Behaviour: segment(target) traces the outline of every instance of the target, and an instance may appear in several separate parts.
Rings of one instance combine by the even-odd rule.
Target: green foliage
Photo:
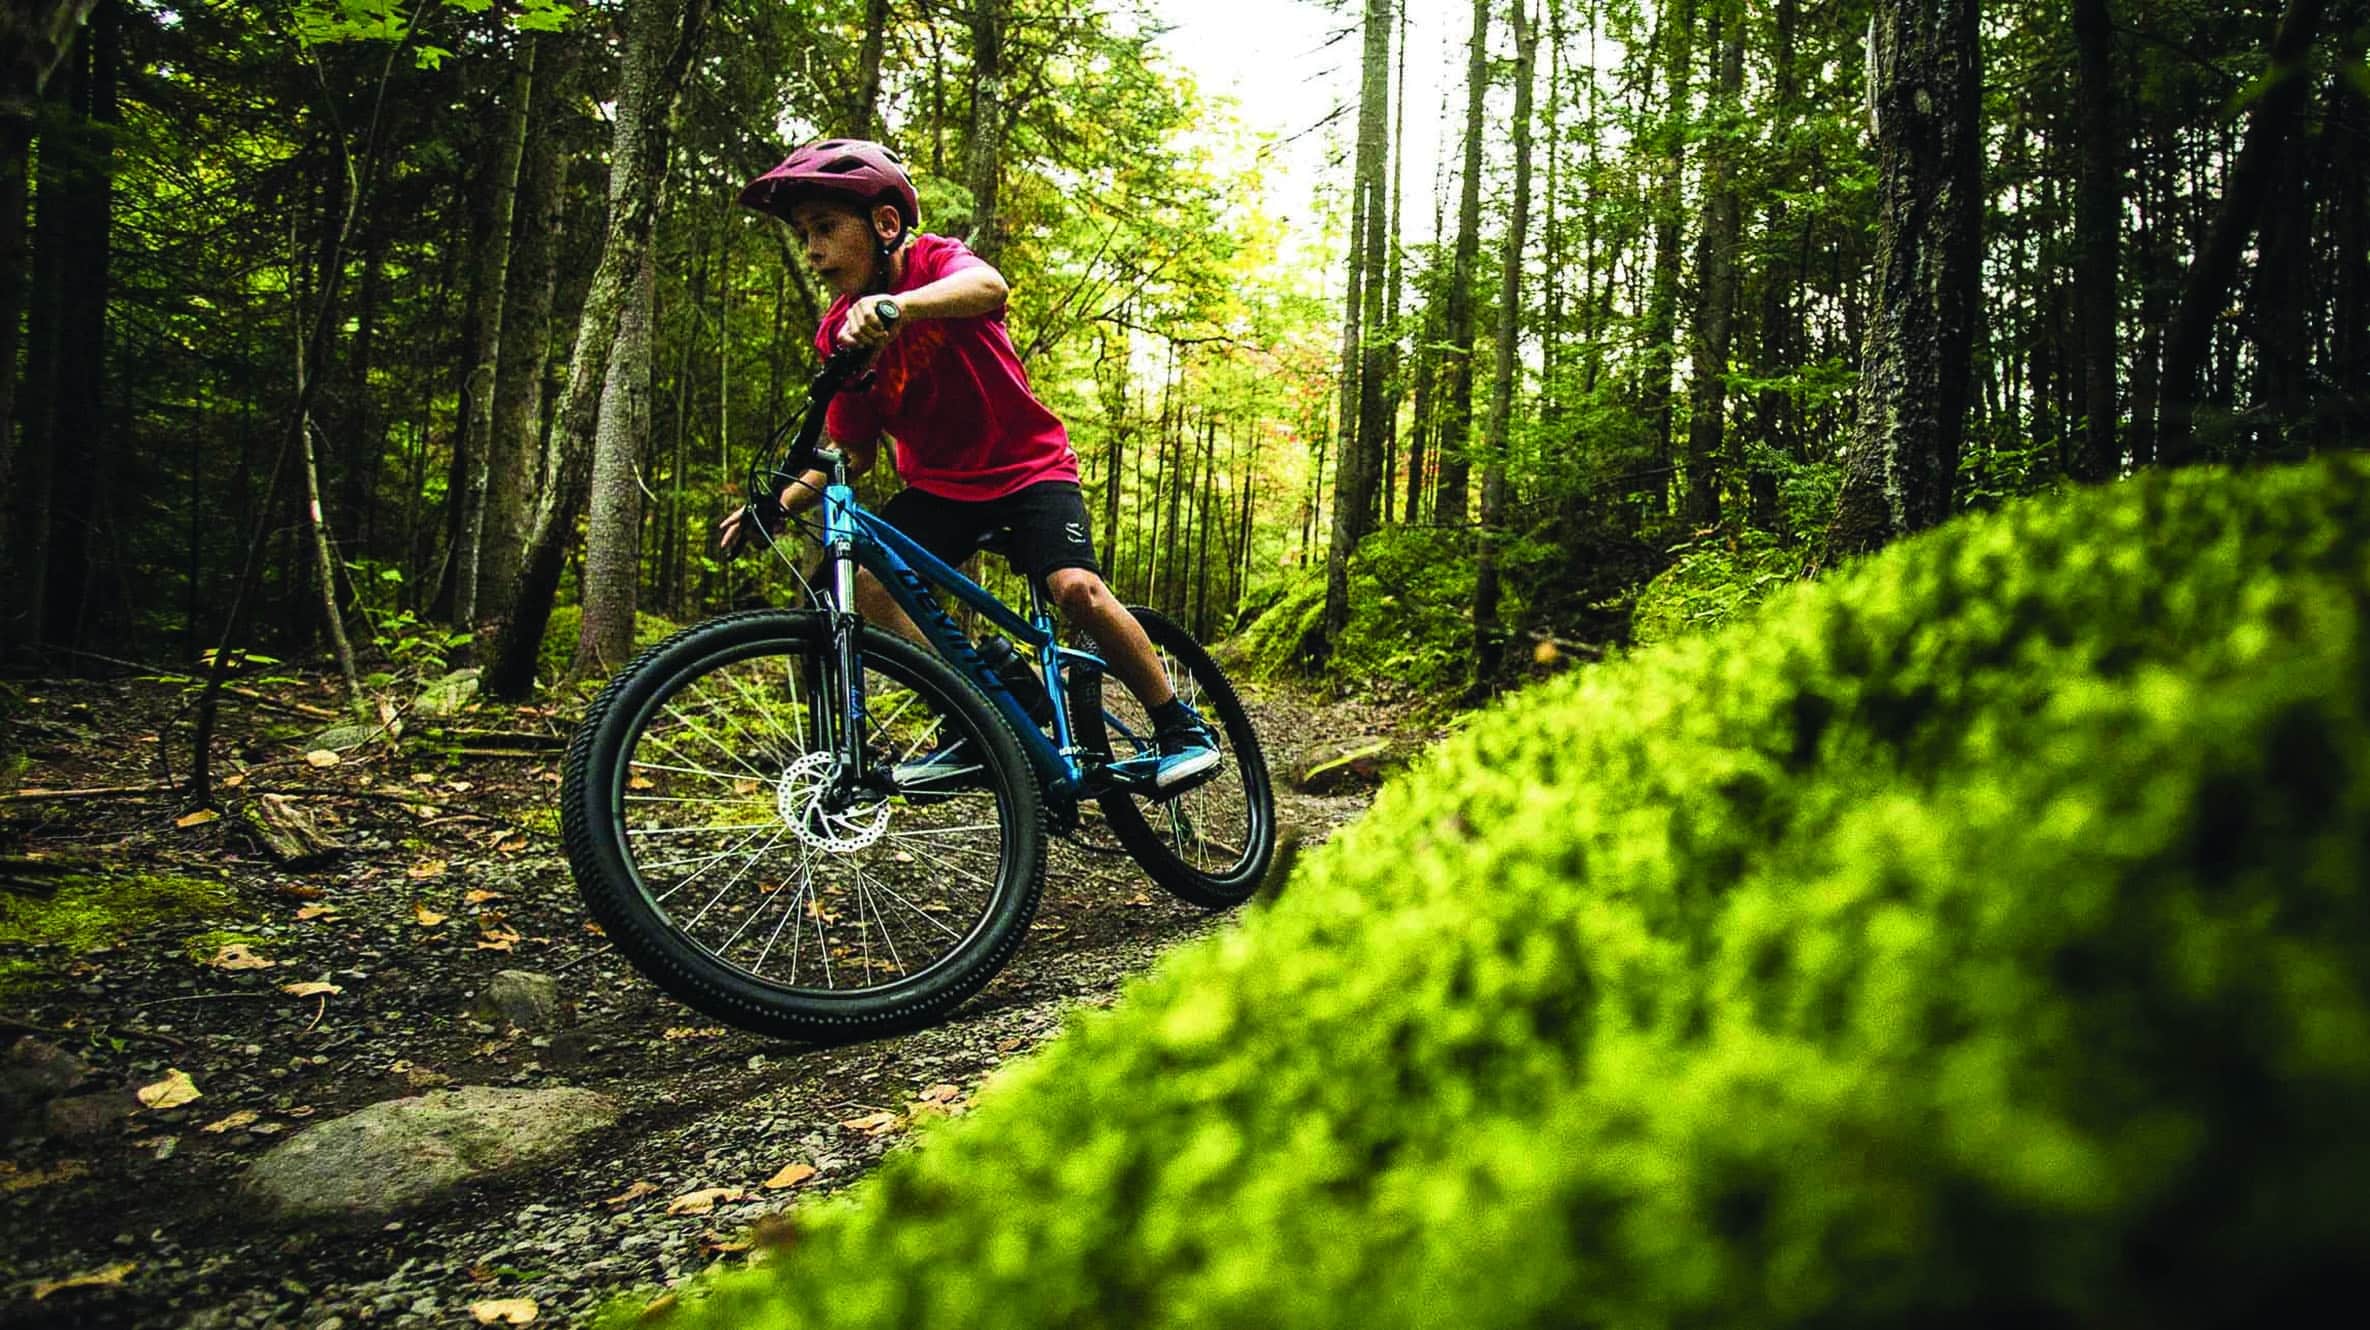
[[[2255,475],[2168,474],[1959,522],[1785,597],[1750,624],[1567,677],[1488,715],[1379,799],[1370,816],[1311,855],[1273,908],[1183,954],[991,1085],[972,1116],[933,1131],[850,1198],[812,1211],[794,1247],[677,1315],[685,1326],[2112,1324],[2209,1325],[2273,1319],[2280,1299],[2339,1289],[2369,1239],[2370,915],[2363,902],[2370,806],[2370,466],[2350,461]]]
[[[453,653],[470,642],[470,634],[425,619],[399,602],[404,578],[399,567],[361,558],[347,564],[357,599],[355,611],[369,627],[369,641],[373,650],[396,668],[381,684],[381,675],[374,673],[372,687],[382,687],[403,676],[419,679],[434,679],[447,671]]]
[[[562,605],[552,610],[538,653],[538,678],[547,685],[565,677],[573,658],[582,622],[581,605]],[[657,644],[682,626],[659,615],[637,611],[633,648],[637,653]]]
[[[1724,626],[1800,576],[1807,560],[1804,549],[1782,543],[1767,533],[1749,529],[1742,532],[1718,532],[1702,541],[1676,546],[1677,560],[1640,591],[1630,624],[1633,644],[1646,646]]]
[[[1471,673],[1473,569],[1465,533],[1434,528],[1389,527],[1370,534],[1350,561],[1349,620],[1325,662],[1324,675],[1340,685],[1444,703],[1461,691]],[[1265,678],[1303,668],[1299,652],[1322,622],[1326,582],[1321,568],[1300,573],[1246,631],[1242,652],[1253,673]],[[1519,618],[1520,602],[1511,600],[1503,613],[1510,622]]]

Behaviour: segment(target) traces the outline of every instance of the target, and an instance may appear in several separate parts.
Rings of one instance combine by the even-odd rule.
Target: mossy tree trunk
[[[1879,183],[1878,290],[1866,337],[1855,431],[1847,447],[1844,478],[1825,551],[1830,561],[1876,548],[1894,537],[1931,527],[1948,513],[1966,413],[1980,249],[1980,90],[1976,0],[1946,0],[1938,4],[1880,0],[1873,22],[1872,87]]]
[[[590,480],[594,435],[610,354],[653,236],[660,182],[668,157],[670,113],[705,26],[708,0],[635,0],[627,12],[628,44],[613,130],[608,222],[601,257],[583,305],[569,376],[558,406],[531,535],[521,569],[513,612],[500,626],[483,682],[489,695],[515,701],[531,691],[539,646]]]

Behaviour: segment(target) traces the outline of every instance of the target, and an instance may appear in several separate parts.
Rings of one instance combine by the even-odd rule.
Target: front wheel
[[[1272,861],[1276,833],[1274,805],[1269,776],[1257,735],[1235,691],[1210,655],[1182,625],[1153,609],[1130,606],[1180,697],[1195,707],[1219,734],[1222,761],[1216,776],[1177,795],[1160,799],[1116,789],[1100,798],[1103,814],[1120,842],[1153,880],[1183,900],[1212,909],[1240,904],[1256,890]],[[1118,680],[1087,678],[1076,689],[1079,742],[1106,763],[1151,753],[1155,742],[1151,723],[1141,703]]]
[[[1039,787],[1011,731],[970,683],[920,648],[872,628],[861,629],[862,742],[870,774],[850,779],[839,758],[848,709],[828,614],[763,610],[704,622],[669,638],[627,666],[594,701],[569,750],[561,792],[566,851],[581,893],[609,939],[660,988],[711,1017],[765,1034],[823,1040],[862,1039],[909,1028],[940,1015],[985,984],[1018,947],[1040,892],[1043,840]]]

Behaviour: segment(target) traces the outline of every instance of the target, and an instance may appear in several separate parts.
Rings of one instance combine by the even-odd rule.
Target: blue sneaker
[[[1179,710],[1155,731],[1159,757],[1152,769],[1152,782],[1156,798],[1174,797],[1216,776],[1223,762],[1215,731],[1191,705],[1180,700],[1175,705]]]

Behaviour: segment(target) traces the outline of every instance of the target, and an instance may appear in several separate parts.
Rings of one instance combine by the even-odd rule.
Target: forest
[[[504,695],[524,696],[554,606],[575,675],[615,667],[640,613],[675,623],[784,590],[719,560],[706,535],[808,371],[819,296],[784,229],[731,203],[735,187],[811,135],[860,127],[905,148],[925,195],[925,228],[961,236],[1011,278],[1014,327],[1033,380],[1070,429],[1118,592],[1223,638],[1282,605],[1261,638],[1269,664],[1328,668],[1338,681],[1502,687],[1539,644],[1624,642],[1643,586],[1679,563],[1645,618],[1717,616],[1719,595],[2013,496],[2164,464],[2293,457],[2358,435],[2367,368],[2363,18],[2358,6],[2012,5],[1919,18],[1859,4],[1476,4],[1463,50],[1409,52],[1388,5],[1335,16],[1361,77],[1336,118],[1340,189],[1319,229],[1277,218],[1257,147],[1158,53],[1152,16],[1123,7],[594,6],[385,3],[89,7],[10,122],[4,330],[9,653],[22,664],[96,652],[191,665],[218,646],[291,658],[362,654],[400,674],[485,656]],[[1432,181],[1405,178],[1392,128],[1438,110],[1444,148]],[[1463,66],[1453,103],[1406,106],[1407,61]],[[1351,618],[1364,578],[1404,589],[1389,643]],[[1923,477],[1874,521],[1847,500],[1895,472]]]
[[[1443,1295],[1484,1324],[1546,1323],[1583,1289],[1625,1324],[2120,1316],[2213,1326],[2319,1287],[2360,1232],[2310,1182],[2340,1150],[2329,1105],[2370,1106],[2370,930],[2350,889],[2365,807],[2362,447],[2370,437],[2370,0],[1472,0],[1291,0],[1325,35],[1288,59],[1331,112],[1271,123],[1177,53],[1173,0],[35,0],[0,16],[0,1025],[0,1203],[19,1216],[0,1328],[75,1306],[92,1324],[635,1323],[684,1299],[702,1325],[979,1323],[1386,1324]],[[737,196],[796,147],[829,137],[878,139],[911,168],[924,232],[960,239],[1009,283],[1006,325],[1031,389],[1065,425],[1108,587],[1208,645],[1258,722],[1282,829],[1267,887],[1231,917],[1148,894],[1112,845],[1056,843],[1022,958],[946,1025],[880,1043],[805,1046],[710,1024],[654,994],[576,899],[559,788],[589,698],[678,629],[807,595],[791,555],[728,558],[715,536],[767,446],[804,409],[831,290],[790,228]],[[390,1101],[570,1094],[487,1174],[322,1209],[344,1181],[265,1182],[255,1162]],[[2186,1080],[2150,1057],[2163,1028],[2201,1028],[2225,1081]],[[233,1182],[274,1228],[198,1234]],[[2009,879],[2068,883],[2064,909],[1999,905]],[[1272,1257],[1231,1256],[1211,1213],[1260,1225]],[[1865,1168],[1807,1176],[1784,1161],[1859,1143]],[[115,1233],[122,1189],[153,1189],[153,1223]],[[1010,601],[1028,585],[991,556],[966,570]],[[2197,1216],[2289,1208],[2236,1236]],[[1891,1001],[1920,1011],[1924,1044],[1873,1014]],[[856,485],[875,507],[900,488],[886,465]],[[1352,1076],[1406,1103],[1341,1103]],[[1456,916],[1421,956],[1402,930]],[[804,1196],[856,1196],[810,1226]]]

